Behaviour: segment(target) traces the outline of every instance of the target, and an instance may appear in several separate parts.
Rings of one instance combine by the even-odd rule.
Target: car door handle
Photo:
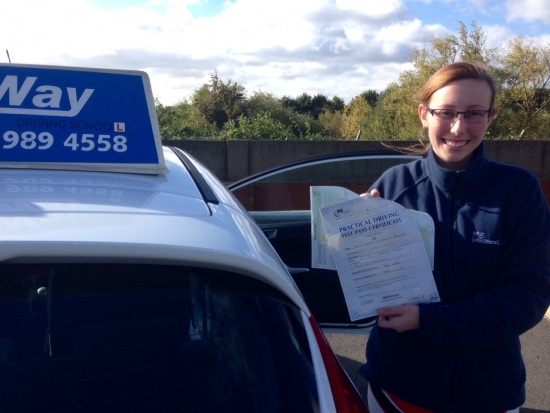
[[[277,233],[277,229],[271,229],[267,230],[263,230],[264,235],[269,239],[274,239],[276,237]]]
[[[293,275],[293,274],[297,274],[302,273],[309,272],[309,269],[307,268],[293,267],[289,267],[285,265],[289,273]]]

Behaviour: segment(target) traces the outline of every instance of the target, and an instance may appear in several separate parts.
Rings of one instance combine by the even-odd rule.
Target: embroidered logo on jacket
[[[504,244],[504,242],[499,240],[495,240],[497,241],[487,239],[484,232],[474,231],[472,237],[472,242],[475,243],[485,244],[500,245]]]

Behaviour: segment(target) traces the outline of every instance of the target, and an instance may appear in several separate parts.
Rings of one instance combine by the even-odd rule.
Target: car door
[[[338,276],[336,271],[315,268],[311,267],[311,229],[310,186],[341,186],[359,194],[366,192],[375,180],[386,170],[395,165],[410,162],[420,157],[400,154],[392,151],[380,151],[378,152],[359,152],[339,154],[307,159],[266,171],[229,185],[228,188],[249,212],[264,232],[288,268],[317,321],[325,332],[367,334],[376,318],[372,317],[351,322]]]

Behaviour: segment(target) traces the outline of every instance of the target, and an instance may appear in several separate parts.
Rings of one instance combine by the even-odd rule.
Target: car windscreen
[[[111,264],[1,264],[0,269],[0,404],[2,412],[41,412],[60,411],[83,412],[261,412],[318,411],[317,391],[313,366],[300,311],[275,290],[264,283],[245,276],[224,271],[176,266]]]

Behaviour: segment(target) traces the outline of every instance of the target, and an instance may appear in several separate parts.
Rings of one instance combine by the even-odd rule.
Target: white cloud
[[[523,21],[530,22],[541,21],[547,24],[550,24],[550,0],[506,0],[507,17],[507,21]]]
[[[466,8],[467,7],[473,8],[476,12],[486,14],[490,12],[491,4],[494,0],[467,0]],[[501,8],[500,1],[497,1],[497,6]],[[499,9],[497,8],[497,9],[493,11],[499,13]]]
[[[285,93],[300,93],[307,89],[348,96],[339,90],[342,84],[350,84],[349,80],[337,81],[339,75],[354,73],[355,67],[368,65],[369,59],[378,62],[404,59],[404,52],[399,56],[401,44],[395,41],[385,43],[373,41],[379,28],[398,19],[405,12],[401,0],[391,0],[369,5],[359,0],[337,0],[309,1],[281,0],[277,1],[239,0],[227,3],[219,15],[207,18],[194,18],[186,7],[198,0],[152,0],[144,6],[101,9],[84,0],[21,0],[3,5],[3,20],[8,23],[0,25],[0,38],[5,39],[13,61],[21,63],[69,65],[148,70],[156,96],[169,104],[188,96],[217,70],[222,79],[230,78],[243,84],[247,89],[272,87]],[[333,85],[330,92],[323,88]]]
[[[221,12],[217,16],[195,18],[187,6],[205,0],[151,0],[144,5],[140,0],[134,6],[98,7],[106,1],[82,0],[19,0],[3,2],[0,29],[0,50],[7,48],[14,63],[65,65],[143,70],[150,74],[154,94],[168,105],[188,97],[216,71],[223,80],[230,79],[243,85],[249,93],[260,90],[277,94],[297,95],[305,91],[339,96],[347,100],[367,89],[383,90],[407,65],[407,57],[412,45],[425,46],[431,38],[446,36],[456,30],[456,20],[470,21],[470,17],[456,16],[451,28],[444,26],[442,17],[437,24],[426,24],[421,15],[414,15],[414,8],[431,0],[277,0],[242,0],[226,1]],[[517,9],[516,0],[507,3],[510,19],[531,19],[528,9],[534,7],[539,20],[550,11],[549,0],[524,0]],[[475,7],[484,10],[495,6],[497,0],[441,0],[430,3],[429,10],[433,14],[448,12],[449,7]],[[488,33],[488,45],[494,47],[517,35],[502,20],[483,29]],[[544,32],[536,38],[540,43],[548,36]]]
[[[309,2],[297,2],[293,0],[280,0],[276,2],[264,2],[252,0],[239,0],[229,6],[219,15],[211,19],[199,21],[202,29],[201,35],[214,37],[217,42],[224,44],[226,49],[234,53],[250,53],[261,49],[278,46],[291,50],[295,49],[311,41],[312,37],[313,26],[304,19],[304,15],[314,10]],[[289,10],[294,10],[290,14]]]
[[[534,38],[534,42],[540,46],[548,48],[550,44],[550,34],[543,34],[545,35],[538,36]]]
[[[420,20],[416,19],[415,20],[396,23],[380,29],[376,36],[377,40],[385,43],[396,44],[411,44],[421,42],[425,42],[442,32],[443,27],[438,25],[430,26],[424,26]]]
[[[487,36],[485,46],[489,48],[497,48],[504,47],[516,34],[509,28],[505,26],[501,25],[496,25],[492,26],[484,26],[483,29]]]
[[[336,0],[336,6],[342,9],[355,11],[373,17],[380,17],[389,14],[402,7],[404,7],[401,0],[366,1],[362,0]]]

